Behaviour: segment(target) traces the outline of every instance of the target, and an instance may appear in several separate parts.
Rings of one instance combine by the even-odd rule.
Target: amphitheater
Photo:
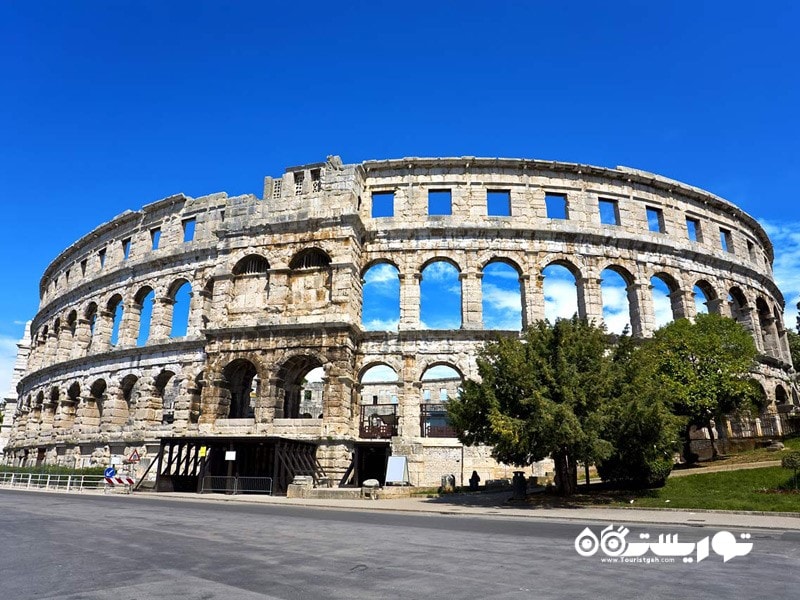
[[[655,284],[666,286],[671,318],[693,318],[700,309],[732,316],[752,332],[761,357],[755,377],[764,389],[764,411],[748,431],[730,420],[721,427],[723,436],[782,435],[799,403],[782,316],[784,300],[772,277],[773,247],[761,225],[733,204],[701,189],[638,170],[523,159],[461,158],[407,158],[346,165],[335,155],[324,162],[288,168],[281,177],[265,177],[263,197],[217,194],[196,198],[179,194],[122,214],[75,242],[52,262],[41,279],[39,310],[22,340],[15,375],[16,391],[7,402],[5,462],[13,465],[60,464],[75,466],[118,464],[137,451],[137,475],[157,476],[158,490],[195,490],[202,475],[272,477],[276,493],[284,493],[295,475],[310,475],[319,485],[356,485],[371,477],[382,479],[388,456],[405,457],[411,485],[438,485],[443,474],[454,474],[461,484],[476,470],[483,480],[510,477],[511,468],[494,462],[486,448],[462,447],[446,422],[444,404],[465,378],[476,378],[475,350],[499,332],[485,323],[484,276],[495,264],[510,269],[519,288],[518,325],[505,335],[545,316],[546,269],[561,266],[573,277],[578,315],[599,321],[604,317],[603,281],[613,275],[623,281],[631,334],[646,337],[656,329]],[[429,273],[452,271],[460,306],[455,322],[437,329],[420,316]],[[366,297],[373,268],[392,275],[396,318],[384,327],[367,326]]]

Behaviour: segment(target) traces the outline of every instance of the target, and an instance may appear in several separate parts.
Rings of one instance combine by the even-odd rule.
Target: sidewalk
[[[476,516],[493,518],[574,520],[583,524],[598,523],[627,523],[668,525],[673,524],[721,528],[790,530],[800,532],[800,514],[662,509],[611,508],[593,507],[565,508],[522,507],[506,504],[511,492],[506,491],[496,493],[474,494],[455,494],[437,498],[412,497],[374,500],[362,499],[304,499],[254,495],[230,496],[219,494],[206,494],[135,492],[134,497],[166,499],[178,501],[203,501],[221,503],[228,502],[321,508],[354,511],[379,511],[457,516]]]

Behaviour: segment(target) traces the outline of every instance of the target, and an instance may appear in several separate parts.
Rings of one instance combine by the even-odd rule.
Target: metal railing
[[[370,405],[361,405],[359,435],[361,439],[388,439],[397,435],[397,404],[374,404]]]
[[[454,438],[458,436],[458,431],[450,423],[447,414],[445,404],[421,403],[420,420],[421,437],[435,438]]]
[[[210,492],[215,493],[242,494],[250,493],[271,495],[273,481],[271,477],[236,477],[214,476],[204,476],[201,482],[201,493],[206,493]]]
[[[69,492],[81,492],[85,490],[95,490],[104,489],[106,485],[105,478],[101,475],[62,475],[39,473],[19,473],[1,472],[0,477],[0,487],[20,489],[40,489]]]

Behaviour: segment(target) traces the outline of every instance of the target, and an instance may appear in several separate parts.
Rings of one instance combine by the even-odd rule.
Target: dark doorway
[[[224,371],[224,377],[230,393],[230,406],[228,419],[254,418],[254,408],[252,400],[257,396],[258,391],[253,384],[257,374],[255,366],[246,359],[237,359],[229,364]]]
[[[358,482],[359,486],[363,485],[363,482],[369,479],[375,479],[379,481],[382,486],[385,482],[386,468],[390,452],[390,448],[388,444],[360,444],[356,446],[356,463]]]

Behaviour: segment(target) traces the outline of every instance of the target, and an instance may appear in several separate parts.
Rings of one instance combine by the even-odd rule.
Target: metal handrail
[[[19,489],[40,489],[69,492],[81,492],[85,490],[99,490],[104,489],[106,482],[102,475],[63,475],[43,473],[0,472],[0,487]]]

